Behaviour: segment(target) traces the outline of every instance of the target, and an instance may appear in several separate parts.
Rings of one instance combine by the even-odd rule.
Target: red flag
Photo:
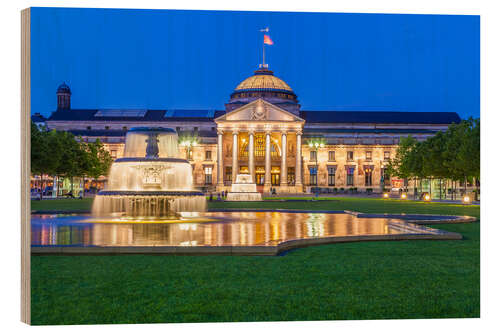
[[[273,45],[273,42],[269,36],[264,34],[264,44],[271,45]]]

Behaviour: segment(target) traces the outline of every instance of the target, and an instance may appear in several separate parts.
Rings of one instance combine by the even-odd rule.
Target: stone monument
[[[262,199],[261,193],[257,191],[256,185],[253,181],[251,175],[247,174],[238,174],[236,177],[236,182],[232,183],[231,190],[227,195],[227,201],[261,201]]]

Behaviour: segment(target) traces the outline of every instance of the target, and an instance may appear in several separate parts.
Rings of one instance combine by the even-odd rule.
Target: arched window
[[[254,156],[257,158],[265,158],[266,137],[265,133],[256,133],[254,136]],[[280,148],[277,143],[271,138],[271,157],[277,157],[281,156],[281,152]],[[248,157],[248,147],[249,145],[247,140],[242,145],[239,155],[240,157],[244,158]]]

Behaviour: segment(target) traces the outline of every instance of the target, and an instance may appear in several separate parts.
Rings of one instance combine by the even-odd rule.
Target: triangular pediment
[[[283,109],[260,98],[256,100],[215,119],[215,123],[227,121],[240,121],[263,122],[273,122],[277,121],[286,122],[304,122],[303,119]]]

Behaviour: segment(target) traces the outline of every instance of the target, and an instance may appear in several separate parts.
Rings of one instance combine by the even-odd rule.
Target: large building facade
[[[335,189],[355,188],[359,191],[381,192],[383,188],[397,188],[403,186],[403,180],[386,178],[384,171],[389,160],[394,157],[400,138],[410,135],[421,140],[447,129],[450,124],[460,122],[459,116],[453,112],[335,111],[312,111],[302,110],[295,92],[268,68],[260,68],[251,76],[241,82],[231,94],[224,110],[182,110],[116,109],[71,109],[71,88],[64,83],[57,89],[57,108],[45,122],[48,128],[69,131],[87,141],[101,140],[114,158],[119,158],[123,154],[125,135],[128,129],[139,126],[167,127],[175,129],[179,135],[180,149],[179,154],[186,157],[192,165],[195,186],[201,189],[211,191],[229,190],[238,173],[247,173],[251,175],[261,191],[270,191],[272,187],[278,193],[305,193],[317,188],[325,192]]]

